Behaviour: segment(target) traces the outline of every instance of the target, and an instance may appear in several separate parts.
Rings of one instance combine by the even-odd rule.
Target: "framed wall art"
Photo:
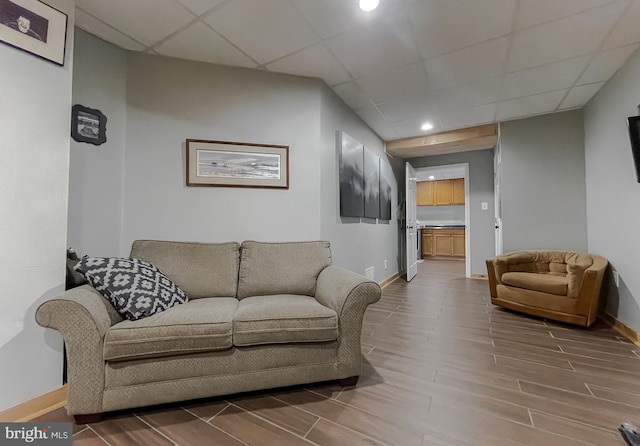
[[[86,107],[77,104],[72,107],[71,128],[71,134],[74,140],[96,145],[100,145],[106,142],[106,123],[107,119],[105,115],[99,110]]]
[[[281,145],[272,145],[235,142],[186,139],[186,163],[187,167],[186,178],[187,186],[275,188],[289,189],[289,147]]]
[[[64,66],[67,24],[68,18],[66,14],[38,0],[0,0],[0,40],[4,43],[60,65]]]

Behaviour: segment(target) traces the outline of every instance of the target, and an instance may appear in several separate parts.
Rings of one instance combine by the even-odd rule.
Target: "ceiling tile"
[[[640,42],[640,0],[635,0],[626,12],[611,34],[607,38],[603,47],[604,49],[608,49],[629,44]]]
[[[431,92],[437,103],[438,110],[442,111],[458,109],[497,102],[499,99],[503,76],[497,76],[466,84],[462,84]]]
[[[598,83],[578,86],[573,88],[562,102],[559,108],[563,109],[581,107],[585,105],[597,92],[606,82],[600,82]]]
[[[357,109],[356,112],[363,120],[367,125],[371,127],[387,123],[387,121],[385,118],[375,106],[365,107],[366,108]]]
[[[87,32],[115,45],[128,50],[141,51],[145,49],[145,46],[139,43],[108,25],[107,25],[91,16],[79,9],[76,9],[75,14],[75,25]]]
[[[266,68],[270,71],[299,75],[317,77],[321,77],[329,85],[334,85],[345,82],[350,81],[350,76],[324,44],[321,43],[285,57],[267,65]]]
[[[421,126],[425,120],[419,119],[411,119],[392,123],[392,126],[398,134],[400,138],[408,137],[425,135],[437,132],[441,130],[441,125],[439,120],[435,117],[431,117],[429,120],[434,124],[434,128],[428,131],[421,130]]]
[[[602,52],[595,56],[579,80],[579,84],[593,83],[610,79],[639,46],[636,44]]]
[[[501,74],[503,69],[508,47],[508,40],[506,37],[487,42],[442,56],[430,59],[425,62],[428,77],[433,86],[438,88],[467,83]]]
[[[505,76],[501,96],[502,100],[511,99],[571,87],[576,81],[590,60],[590,56],[584,56],[542,66],[510,73]]]
[[[382,103],[394,99],[399,99],[405,97],[422,93],[428,91],[430,86],[427,76],[425,68],[422,62],[417,62],[412,64],[389,70],[380,72],[370,76],[356,80],[366,94],[376,103]]]
[[[498,104],[496,119],[500,121],[540,114],[554,112],[568,90],[557,91],[544,93],[537,95],[514,99],[502,102]]]
[[[313,44],[319,40],[315,32],[288,0],[243,0],[226,3],[209,15],[205,20],[224,36],[235,44],[255,60],[264,64]]]
[[[521,0],[516,19],[516,29],[520,29],[540,24],[581,12],[619,0]]]
[[[357,1],[333,0],[292,0],[294,4],[310,23],[322,38],[327,38],[358,26],[361,24],[370,22],[390,14],[394,12],[404,5],[404,0],[387,0],[381,1],[379,7],[370,12],[364,12],[358,6]]]
[[[387,141],[399,138],[399,136],[391,124],[383,124],[378,126],[373,126],[372,129],[379,137],[386,141]]]
[[[138,41],[148,46],[153,44],[182,27],[195,18],[195,15],[179,4],[172,0],[111,0],[107,2],[102,0],[76,0],[76,6],[88,13],[96,17]]]
[[[400,100],[390,101],[386,103],[377,105],[379,109],[388,120],[393,122],[416,118],[426,120],[427,117],[437,115],[438,111],[435,99],[431,96],[427,95],[418,95]]]
[[[225,0],[177,0],[184,5],[196,14],[200,15],[208,11],[223,2]]]
[[[346,104],[355,109],[373,105],[372,101],[365,95],[360,87],[353,81],[347,83],[338,85],[333,87],[333,90],[344,100]]]
[[[442,125],[442,130],[449,130],[469,127],[476,125],[494,122],[497,105],[495,104],[488,104],[472,107],[456,110],[448,111],[440,113],[440,118]]]
[[[414,4],[411,8],[411,18],[421,53],[426,58],[432,57],[506,35],[510,32],[516,3],[515,0],[430,0]]]
[[[594,52],[596,51],[620,15],[626,3],[615,2],[609,5],[591,10],[587,12],[551,22],[521,31],[515,34],[509,58],[508,71],[516,71]]]
[[[154,49],[158,54],[180,58],[200,61],[219,64],[231,65],[245,67],[257,67],[256,63],[209,28],[204,23],[198,23],[175,35]]]
[[[349,72],[356,78],[364,77],[378,71],[409,64],[419,60],[419,56],[416,45],[411,33],[409,20],[402,14],[395,14],[376,21],[364,24],[354,29],[330,38],[326,42],[334,53]]]

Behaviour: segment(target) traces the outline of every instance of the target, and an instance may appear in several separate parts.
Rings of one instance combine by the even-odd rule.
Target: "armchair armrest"
[[[338,368],[339,378],[345,378],[359,375],[361,370],[361,347],[360,342],[362,323],[367,306],[378,301],[381,295],[381,287],[376,283],[368,280],[360,275],[335,266],[328,266],[318,275],[315,297],[318,302],[334,310],[338,315]]]
[[[90,414],[102,412],[102,397],[104,385],[103,341],[107,330],[122,319],[109,302],[90,286],[85,285],[68,291],[56,298],[42,303],[36,311],[36,320],[39,325],[59,331],[65,341],[68,361],[68,378],[71,385],[68,404],[69,414]]]
[[[592,255],[593,260],[593,264],[585,270],[581,282],[576,304],[577,312],[588,317],[587,325],[591,324],[595,319],[597,315],[599,299],[603,280],[609,262],[604,258],[600,256]]]

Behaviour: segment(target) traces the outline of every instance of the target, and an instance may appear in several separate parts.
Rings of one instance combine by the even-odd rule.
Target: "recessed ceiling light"
[[[430,122],[425,122],[421,127],[422,130],[430,130],[434,128],[434,125]]]
[[[360,0],[359,3],[360,9],[366,12],[372,11],[377,8],[379,4],[379,0]]]
[[[427,178],[430,180],[434,180],[435,178],[435,176],[431,175]]]

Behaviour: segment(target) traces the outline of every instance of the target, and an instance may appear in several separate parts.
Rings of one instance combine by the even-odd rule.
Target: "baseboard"
[[[639,346],[640,346],[640,334],[634,330],[607,313],[600,313],[599,316],[602,320],[611,326],[622,335],[630,341]]]
[[[471,274],[470,278],[473,279],[484,280],[488,280],[488,276],[485,274]]]
[[[404,272],[399,272],[384,280],[379,284],[381,288],[385,288],[386,287],[395,281],[400,278],[403,273]]]
[[[40,416],[53,411],[62,407],[67,403],[68,391],[68,385],[65,385],[60,388],[32,399],[8,409],[0,412],[0,422],[25,422],[30,421]]]

